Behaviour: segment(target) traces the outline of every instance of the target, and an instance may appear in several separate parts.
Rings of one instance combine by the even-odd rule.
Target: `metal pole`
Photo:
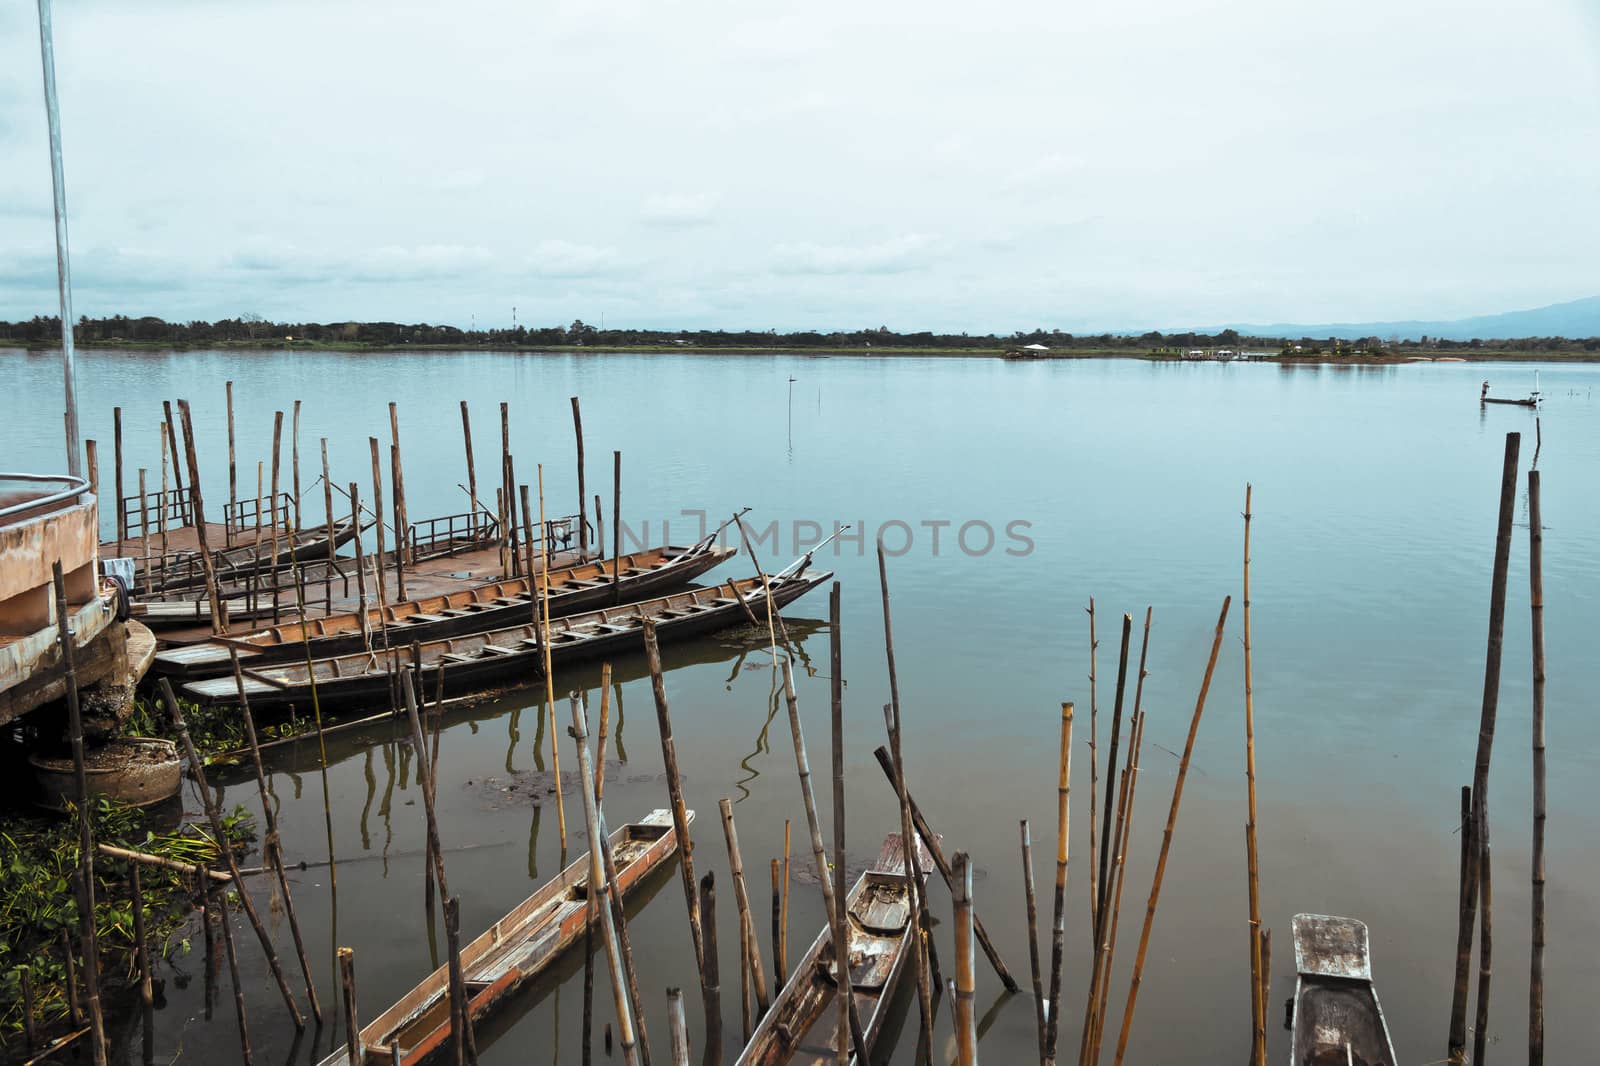
[[[48,123],[54,201],[55,239],[58,263],[58,281],[66,409],[65,418],[68,473],[75,477],[82,476],[79,442],[80,438],[75,378],[75,355],[72,326],[73,321],[65,192],[59,110],[53,54],[53,36],[50,0],[38,0],[43,81]]]

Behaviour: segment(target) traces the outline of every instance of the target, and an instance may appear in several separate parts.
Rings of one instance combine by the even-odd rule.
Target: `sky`
[[[1182,328],[1223,323],[1447,318],[1536,306],[1600,293],[1600,5],[1591,0],[1233,0],[1104,0],[645,2],[254,0],[57,0],[54,15],[76,314],[213,319],[253,313],[284,321],[393,320],[495,326],[591,323],[644,328],[969,330]],[[34,2],[0,0],[0,320],[57,313],[49,157]]]

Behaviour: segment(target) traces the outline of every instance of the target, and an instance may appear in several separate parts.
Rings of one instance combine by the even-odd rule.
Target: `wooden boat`
[[[586,921],[589,860],[587,852],[461,950],[461,964],[474,1028],[583,935]],[[448,967],[442,965],[361,1030],[359,1036],[366,1063],[391,1063],[390,1046],[398,1039],[404,1066],[418,1066],[452,1046]],[[640,822],[626,824],[608,836],[615,861],[617,884],[623,897],[677,852],[679,845],[669,810],[657,809]],[[320,1066],[348,1064],[346,1049],[342,1047],[321,1061]]]
[[[555,619],[551,621],[550,650],[552,665],[641,649],[642,617],[654,619],[662,643],[765,617],[767,595],[760,578],[745,578],[713,588],[696,589],[631,604]],[[310,705],[310,677],[314,680],[322,709],[338,704],[388,702],[393,665],[409,670],[411,657],[408,647],[391,642],[390,651],[377,650],[316,660],[309,675],[306,663],[287,663],[244,671],[243,687],[253,708]],[[418,644],[423,690],[432,698],[442,682],[446,698],[469,695],[542,674],[544,653],[536,626],[529,624]],[[780,608],[831,577],[831,572],[790,569],[769,578],[774,608]],[[236,704],[239,696],[234,677],[228,676],[189,682],[182,687],[185,694],[203,704]]]
[[[1292,924],[1298,978],[1289,1025],[1292,1035],[1291,1066],[1395,1066],[1397,1062],[1383,1013],[1372,983],[1368,931],[1364,923],[1350,918],[1303,914],[1294,916]]]
[[[1538,378],[1536,370],[1535,375],[1535,389],[1528,397],[1519,399],[1489,397],[1488,392],[1491,384],[1487,381],[1483,381],[1480,396],[1480,405],[1494,404],[1520,406],[1534,408],[1538,406],[1541,401],[1540,392],[1538,388]]]
[[[102,745],[88,749],[85,754],[86,787],[91,795],[107,797],[137,807],[151,806],[175,795],[181,786],[181,765],[176,746],[172,741],[156,738],[129,737],[114,739]],[[39,787],[38,806],[61,812],[77,799],[74,758],[36,754],[28,756]]]
[[[196,679],[231,673],[230,648],[238,653],[242,665],[254,667],[293,660],[305,661],[308,646],[314,659],[362,652],[370,639],[381,645],[380,630],[387,628],[390,645],[433,640],[507,627],[532,619],[535,595],[528,578],[497,582],[368,610],[364,624],[360,612],[341,613],[304,622],[287,622],[249,635],[170,648],[157,654],[152,669],[166,676]],[[595,609],[618,599],[623,605],[690,582],[737,553],[708,539],[688,547],[664,546],[616,559],[618,579],[613,586],[611,561],[594,562],[549,572],[549,608],[552,618]],[[533,583],[542,589],[543,577]]]
[[[290,567],[294,560],[326,559],[331,541],[334,551],[351,540],[360,532],[349,518],[328,523],[278,538],[276,562],[273,557],[271,539],[264,537],[258,545],[253,541],[211,551],[211,555],[219,586],[242,587],[266,574]],[[204,590],[206,578],[200,551],[189,550],[168,555],[139,573],[137,581],[138,589],[153,595],[183,593],[187,590]]]
[[[847,893],[850,981],[869,1054],[881,1031],[897,984],[910,957],[910,908],[906,891],[903,847],[898,833],[886,836],[879,857]],[[824,928],[781,990],[738,1059],[735,1066],[783,1066],[789,1064],[832,1066],[836,1063],[837,1006],[837,977],[831,929]],[[918,840],[919,861],[925,882],[933,861]]]

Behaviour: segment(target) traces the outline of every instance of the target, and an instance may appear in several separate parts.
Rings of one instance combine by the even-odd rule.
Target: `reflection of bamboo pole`
[[[959,1066],[977,1066],[977,1041],[973,1003],[975,986],[973,941],[972,874],[968,854],[959,851],[952,860],[958,882],[953,904],[954,909],[956,968],[954,1011]]]
[[[836,898],[818,818],[796,695],[793,683],[792,663],[786,658],[783,663],[784,689],[797,763],[797,767],[818,879],[822,888],[827,919],[831,930],[837,930],[846,919],[843,900]],[[866,1063],[868,1059],[863,1030],[853,995],[847,995],[851,1035],[857,1063]],[[902,840],[903,849],[916,849],[915,837]],[[848,969],[848,960],[839,960],[840,969]],[[915,924],[916,916],[912,910],[909,920]],[[840,983],[848,984],[848,977]]]
[[[1153,881],[1120,1030],[1114,1064],[1121,1066],[1125,1056],[1151,933],[1185,780],[1206,698],[1219,653],[1231,597],[1225,597],[1218,620],[1210,653],[1174,786],[1174,791]]]
[[[1532,623],[1531,655],[1533,668],[1532,690],[1533,822],[1532,864],[1532,936],[1530,961],[1529,1040],[1529,1066],[1542,1066],[1544,1049],[1544,954],[1546,937],[1544,852],[1546,820],[1546,787],[1544,714],[1545,672],[1542,579],[1542,523],[1540,503],[1540,473],[1532,469],[1528,476],[1530,539],[1530,600]]]
[[[544,669],[547,699],[550,707],[549,716],[552,762],[557,802],[561,849],[564,857],[567,849],[567,831],[564,810],[564,791],[561,774],[555,717],[553,676],[550,640],[549,599],[550,595],[549,580],[550,561],[548,555],[548,538],[546,532],[542,464],[538,464],[537,469],[540,527],[539,533],[541,582],[542,590],[537,596],[543,607],[543,622],[541,638],[544,655]],[[530,592],[533,586],[530,574]]]
[[[1244,546],[1242,612],[1245,701],[1246,767],[1248,805],[1247,851],[1249,913],[1248,917],[1249,955],[1251,979],[1252,1036],[1252,1062],[1257,1066],[1266,1066],[1266,1036],[1260,950],[1261,914],[1260,910],[1256,796],[1250,587],[1249,582],[1251,503],[1252,487],[1247,483],[1244,517]]]
[[[602,934],[610,964],[613,992],[623,1056],[626,1066],[634,1066],[638,1061],[635,1046],[633,1018],[611,908],[602,905],[599,909]],[[602,894],[607,887],[600,848],[594,844],[604,838],[605,829],[591,790],[585,787],[579,790],[582,795],[587,834],[592,845],[589,851],[589,884],[592,890]],[[581,703],[575,700],[572,705],[572,734],[577,747],[581,781],[591,780],[593,772],[587,745],[587,730]],[[687,861],[687,839],[679,837],[679,846]]]
[[[1053,913],[1051,961],[1044,1062],[1051,1065],[1055,1062],[1058,1041],[1065,940],[1065,899],[1068,876],[1071,746],[1074,704],[1065,701],[1061,706],[1061,736],[1059,752],[1058,785],[1058,828]]]
[[[1487,824],[1486,810],[1487,784],[1497,714],[1503,642],[1506,587],[1514,516],[1520,433],[1507,433],[1504,452],[1498,524],[1491,584],[1491,599],[1482,705],[1472,787],[1472,829]],[[1467,889],[1458,918],[1457,956],[1448,1042],[1448,1060],[1455,1064],[1464,1060],[1466,1040],[1466,1012],[1478,887],[1481,881],[1478,869],[1481,853],[1474,840],[1468,848]]]
[[[1025,818],[1020,824],[1020,834],[1023,863],[1028,935],[1038,1045],[1042,1063],[1046,1053],[1047,1027],[1037,924],[1037,909],[1031,847],[1031,836],[1028,822]]]

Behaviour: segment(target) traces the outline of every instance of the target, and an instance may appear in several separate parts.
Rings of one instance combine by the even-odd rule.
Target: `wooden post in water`
[[[784,691],[797,763],[797,768],[818,879],[823,891],[826,916],[836,943],[841,923],[847,920],[844,911],[845,901],[836,897],[821,833],[811,781],[811,777],[792,674],[792,662],[786,658],[783,663]],[[853,994],[844,997],[847,1001],[852,1042],[858,1064],[869,1062],[863,1029]],[[915,837],[902,839],[903,850],[915,851]],[[914,923],[917,916],[913,908],[908,919]]]
[[[243,988],[227,905],[227,894],[224,890],[215,896],[234,993],[236,1015],[241,1043],[242,1061],[246,1066],[253,1064],[253,1054],[249,1037]],[[209,1018],[209,993],[207,993],[207,1017]],[[242,898],[245,894],[242,885],[239,890]],[[209,916],[203,919],[209,923]],[[210,896],[208,888],[205,893]]]
[[[791,824],[789,819],[785,819],[784,834],[783,877],[783,888],[779,935],[777,949],[779,968],[787,975],[787,937],[789,896],[790,888]]]
[[[671,1049],[673,1066],[690,1066],[690,1051],[683,1000],[683,993],[681,987],[672,987],[667,990],[669,1013]]]
[[[369,442],[374,490],[372,512],[375,517],[377,551],[375,565],[378,605],[385,634],[389,620],[385,611],[387,600],[384,571],[386,551],[381,471],[379,457],[379,446],[377,438],[369,436]]]
[[[235,418],[233,400],[233,380],[228,380],[225,385],[229,475],[229,503],[227,513],[229,519],[225,524],[226,532],[225,539],[227,544],[232,547],[234,526],[238,519],[237,467],[236,458]]]
[[[58,644],[63,670],[75,783],[75,797],[80,853],[78,866],[81,949],[84,961],[84,975],[95,1066],[105,1066],[107,1057],[104,1022],[99,991],[93,859],[95,852],[92,818],[89,812],[81,711],[76,676],[76,637],[71,627],[62,564],[57,560],[51,564]],[[70,984],[71,941],[67,945]]]
[[[732,808],[731,800],[724,798],[718,802],[724,831],[741,930],[749,963],[751,981],[755,992],[758,1015],[764,1015],[770,1007],[759,946],[745,879]]]
[[[1090,891],[1088,895],[1092,922],[1098,922],[1098,850],[1096,841],[1098,777],[1097,720],[1097,642],[1094,598],[1090,597],[1087,612],[1089,619],[1090,645],[1090,668],[1088,676],[1091,709],[1089,746],[1091,765],[1091,778],[1088,810],[1089,832],[1089,867]]]
[[[405,583],[405,571],[407,559],[406,537],[400,493],[402,482],[399,453],[397,448],[390,446],[391,489],[393,497],[395,532],[395,553],[393,570],[396,578],[396,603],[404,602],[407,598]]]
[[[467,400],[461,400],[460,404],[467,471],[469,502],[469,537],[476,539],[478,512],[479,508],[471,434],[470,416]]]
[[[834,580],[830,591],[829,604],[830,640],[830,707],[833,792],[834,894],[836,900],[845,900],[847,895],[846,868],[846,819],[844,773],[841,583]],[[833,923],[833,946],[840,992],[835,1048],[839,1063],[848,1063],[851,1037],[848,1005],[853,999],[850,977],[848,938],[844,921]],[[907,851],[915,852],[915,837],[902,838]],[[767,599],[770,608],[771,598],[768,594]]]
[[[163,400],[163,406],[165,418],[164,425],[173,465],[174,490],[181,501],[183,494],[183,476],[179,466],[179,451],[177,437],[177,426],[173,413],[171,401]],[[187,508],[180,505],[180,512],[185,522],[189,521]],[[179,401],[180,410],[184,401]]]
[[[187,400],[179,400],[179,411],[182,419],[185,442],[185,453],[190,473],[190,501],[206,583],[209,608],[211,612],[213,632],[221,634],[227,632],[226,616],[219,596],[214,561],[209,548],[204,515],[202,494],[195,449],[190,408]]]
[[[499,404],[502,445],[500,459],[501,491],[500,516],[502,575],[508,578],[514,573],[515,561],[513,557],[515,527],[513,494],[514,490],[510,473],[509,418],[508,403],[503,401]]]
[[[1061,735],[1058,767],[1058,825],[1052,932],[1052,945],[1044,1064],[1054,1066],[1059,1036],[1059,1019],[1062,994],[1062,973],[1064,962],[1065,922],[1065,900],[1069,869],[1069,838],[1071,744],[1074,704],[1064,701],[1061,705]]]
[[[1492,891],[1489,830],[1486,820],[1478,826],[1478,843],[1480,851],[1479,871],[1481,879],[1479,909],[1480,959],[1472,1063],[1479,1066],[1486,1062],[1486,1050],[1492,971]]]
[[[700,881],[698,898],[701,917],[704,923],[706,964],[702,974],[703,995],[706,1020],[705,1035],[706,1042],[701,1066],[722,1066],[722,1025],[719,966],[716,935],[714,873],[708,872]]]
[[[98,506],[99,498],[98,445],[96,439],[90,438],[84,441],[86,457],[87,473],[90,494],[96,497]],[[96,542],[99,538],[98,530],[96,533]]]
[[[621,1047],[625,1066],[636,1066],[638,1059],[635,1046],[633,1016],[615,928],[610,907],[600,907],[600,915],[602,934],[609,960]],[[598,843],[605,836],[605,825],[599,813],[592,791],[585,786],[578,790],[583,798],[587,833],[592,845],[589,851],[589,884],[602,892],[609,890]],[[572,736],[577,746],[581,781],[590,781],[593,774],[587,743],[587,730],[581,703],[575,700],[572,705]],[[679,845],[686,863],[689,857],[686,837],[679,835]]]
[[[554,706],[553,670],[550,643],[549,608],[549,581],[550,561],[547,550],[548,540],[545,519],[542,464],[537,464],[536,469],[539,492],[540,544],[540,581],[543,589],[536,592],[533,575],[529,574],[529,589],[543,608],[543,627],[541,633],[547,699],[550,707],[549,720],[551,739],[552,763],[557,803],[561,850],[564,857],[567,849],[567,832],[564,808],[564,788],[561,776]]]
[[[160,678],[161,694],[188,758],[214,838],[221,849],[229,873],[238,889],[241,905],[257,936],[281,995],[297,1028],[304,1029],[305,1020],[294,999],[269,933],[259,917],[250,895],[246,889],[233,851],[227,844],[227,837],[215,797],[209,786],[203,763],[191,739],[180,707],[167,678]]]
[[[1497,532],[1491,587],[1491,597],[1482,706],[1472,789],[1473,812],[1469,823],[1474,831],[1487,823],[1486,806],[1487,783],[1497,712],[1503,643],[1506,588],[1514,513],[1520,433],[1506,434]],[[1463,1063],[1466,1051],[1466,1012],[1478,887],[1482,880],[1478,868],[1481,851],[1473,841],[1468,848],[1467,888],[1458,919],[1457,955],[1446,1061],[1455,1064]]]
[[[972,875],[969,857],[965,852],[957,852],[953,860],[957,881],[954,903],[956,970],[954,1009],[959,1066],[977,1066],[977,1037],[974,1008],[975,985],[973,940]]]
[[[1531,909],[1532,915],[1530,974],[1528,1057],[1529,1066],[1542,1066],[1544,1055],[1544,955],[1546,939],[1545,899],[1546,761],[1545,728],[1545,669],[1542,576],[1542,529],[1539,470],[1533,469],[1528,474],[1528,501],[1530,532],[1530,605],[1531,611],[1533,812]]]
[[[356,571],[358,595],[358,616],[366,651],[370,654],[372,650],[372,637],[365,577],[364,553],[359,533],[352,539],[356,557]],[[353,522],[359,531],[360,525],[359,484],[352,481],[349,486]]]
[[[1128,665],[1132,623],[1131,615],[1125,613],[1123,617],[1117,678],[1115,688],[1110,746],[1108,754],[1105,793],[1103,801],[1101,835],[1099,845],[1099,863],[1096,882],[1096,941],[1100,940],[1100,924],[1103,919],[1108,891],[1107,881],[1110,837],[1112,823],[1114,790],[1118,783],[1117,762]]]
[[[1047,1036],[1046,1003],[1043,983],[1038,933],[1037,908],[1031,846],[1031,835],[1028,821],[1024,818],[1020,823],[1020,835],[1032,983],[1038,1046],[1041,1064],[1047,1056]]]
[[[622,524],[620,513],[620,489],[622,465],[621,451],[614,452],[614,494],[612,515],[613,537],[612,570],[613,604],[620,603],[619,568],[618,560],[621,554],[620,548]]]
[[[594,496],[596,534],[595,542],[597,559],[603,559],[605,555],[604,547],[605,545],[604,524],[601,506],[601,497],[597,492]]]
[[[1266,1027],[1260,937],[1262,926],[1260,910],[1253,700],[1253,682],[1251,642],[1251,605],[1249,580],[1251,504],[1252,486],[1247,484],[1244,517],[1244,546],[1242,608],[1247,790],[1247,859],[1249,908],[1247,928],[1251,982],[1252,1034],[1252,1061],[1255,1066],[1266,1066]]]
[[[301,503],[302,499],[298,447],[301,400],[297,399],[293,402],[291,434],[291,468],[293,500],[294,527],[297,532],[305,526],[301,514]],[[329,529],[330,539],[333,532]]]
[[[1222,606],[1210,653],[1174,786],[1174,791],[1153,881],[1120,1030],[1114,1064],[1120,1066],[1124,1060],[1150,937],[1185,781],[1201,717],[1220,648],[1231,597],[1226,597]]]
[[[270,494],[268,498],[268,506],[270,519],[269,530],[271,546],[271,565],[275,599],[278,585],[279,539],[280,524],[278,510],[280,487],[281,441],[284,413],[280,410],[275,412],[271,461]]]
[[[331,593],[332,576],[336,566],[336,539],[333,535],[335,519],[332,511],[333,503],[333,487],[331,483],[327,453],[327,437],[320,440],[322,480],[324,487],[325,523],[329,533],[327,544],[328,557],[324,583],[325,601],[325,613],[332,614]],[[359,512],[352,512],[354,538],[359,544],[360,532]],[[347,584],[344,593],[348,594]]]
[[[771,891],[771,912],[770,917],[774,967],[774,999],[781,992],[786,982],[785,966],[779,952],[781,937],[782,890],[781,873],[781,860],[773,857],[770,861]]]
[[[389,402],[389,410],[392,440],[392,486],[394,499],[396,530],[396,544],[402,564],[414,564],[414,547],[411,543],[403,473],[403,467],[396,402]],[[400,591],[400,598],[405,600],[405,593]]]
[[[1096,946],[1096,972],[1091,976],[1090,1007],[1086,1014],[1090,1031],[1086,1032],[1089,1062],[1098,1063],[1107,1012],[1120,917],[1120,902],[1125,884],[1127,844],[1131,832],[1145,721],[1145,715],[1135,707],[1129,756],[1123,771],[1116,828],[1113,835],[1114,855],[1110,870],[1113,880],[1109,897],[1109,912],[1102,923],[1101,937]]]
[[[145,917],[141,883],[140,864],[135,862],[128,863],[131,910],[133,915],[135,944],[141,1004],[145,1007],[153,1006],[153,987],[145,925]]]
[[[152,579],[149,572],[150,564],[149,522],[146,481],[147,469],[142,467],[138,471],[141,523],[141,550],[143,561],[142,569],[147,583]]]
[[[571,401],[576,441],[577,486],[579,501],[579,550],[581,559],[588,560],[587,503],[585,481],[584,439],[580,411],[579,397],[573,396]]]
[[[360,1066],[366,1060],[360,1038],[360,1024],[358,1018],[353,949],[339,946],[337,952],[340,974],[346,1033],[346,1053],[348,1066]]]
[[[114,450],[115,523],[119,554],[125,554],[126,549],[122,542],[126,540],[127,532],[124,502],[125,495],[123,469],[122,424],[122,407],[116,406],[113,411],[114,419]]]

